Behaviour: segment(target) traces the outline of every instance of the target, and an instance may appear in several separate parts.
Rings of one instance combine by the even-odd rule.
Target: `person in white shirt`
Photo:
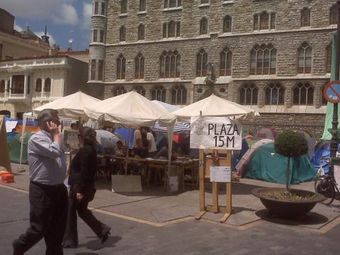
[[[148,149],[148,155],[149,157],[153,157],[156,154],[157,150],[155,139],[155,138],[150,127],[145,127],[145,128],[147,132]]]

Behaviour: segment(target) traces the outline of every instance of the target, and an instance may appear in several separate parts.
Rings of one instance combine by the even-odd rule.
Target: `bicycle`
[[[330,205],[334,200],[336,197],[340,192],[338,185],[335,180],[334,175],[326,174],[322,166],[322,161],[314,179],[314,188],[315,192],[320,194],[326,197],[326,199],[322,203],[326,205]],[[320,158],[323,159],[327,162],[329,163],[330,162],[329,158]]]

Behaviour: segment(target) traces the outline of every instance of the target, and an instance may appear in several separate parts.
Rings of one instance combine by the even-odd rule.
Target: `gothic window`
[[[294,87],[293,92],[293,104],[296,105],[313,105],[313,100],[314,88],[308,83],[299,83]]]
[[[173,8],[182,6],[182,1],[180,0],[164,0],[164,8]]]
[[[275,74],[276,72],[276,55],[277,51],[276,50],[271,43],[267,45],[263,44],[261,46],[259,45],[255,45],[253,49],[251,50],[250,65],[250,74],[256,75],[271,74]]]
[[[329,17],[329,22],[332,26],[332,24],[337,24],[338,18],[338,8],[336,3],[335,5],[334,5],[330,8]]]
[[[156,86],[151,90],[151,94],[152,100],[156,100],[164,102],[166,101],[166,89],[162,86]]]
[[[274,13],[269,13],[265,11],[264,12],[257,14],[254,15],[253,28],[255,30],[262,30],[275,29],[276,24],[276,14]]]
[[[90,80],[96,80],[96,60],[92,59],[90,62]]]
[[[305,9],[304,7],[301,11],[301,27],[310,26],[310,9],[309,9],[305,7]]]
[[[125,26],[121,26],[119,32],[119,40],[122,41],[126,41],[126,30]]]
[[[304,42],[298,49],[298,73],[311,73],[312,57],[312,49],[309,45],[308,43]]]
[[[325,87],[328,83],[324,84],[324,86],[322,86],[320,94],[321,94],[321,104],[323,105],[327,105],[327,101],[323,95],[323,91]]]
[[[278,83],[271,83],[273,84],[269,84],[265,89],[265,104],[268,105],[283,105],[284,103],[284,88]]]
[[[182,85],[175,85],[171,90],[171,103],[175,105],[185,105],[187,101],[187,92],[186,88]]]
[[[197,55],[196,58],[196,77],[203,77],[207,75],[207,70],[208,56],[204,49],[201,49]]]
[[[144,40],[145,38],[145,26],[142,24],[141,23],[138,27],[138,40]]]
[[[200,35],[207,34],[208,32],[208,19],[204,17],[200,20]]]
[[[5,91],[5,80],[1,80],[0,83],[0,93],[4,93]]]
[[[97,30],[95,30],[97,29],[93,30],[93,42],[97,42]]]
[[[139,3],[139,12],[143,12],[146,11],[146,0],[140,0]]]
[[[35,92],[41,92],[42,90],[42,79],[40,78],[39,77],[36,81]]]
[[[119,86],[112,88],[111,91],[114,97],[115,96],[116,96],[126,93],[126,91],[124,87],[122,86]]]
[[[251,84],[244,84],[240,89],[240,104],[245,105],[257,105],[258,93],[258,89],[254,84],[250,83]]]
[[[119,57],[118,56],[116,63],[117,61],[117,79],[125,79],[126,64],[126,60],[122,54],[120,54]]]
[[[103,80],[104,66],[104,61],[102,60],[98,60],[98,80],[102,81]]]
[[[138,79],[143,79],[144,77],[144,58],[142,54],[140,52],[135,58],[135,78]]]
[[[169,78],[180,77],[180,65],[181,57],[177,51],[175,50],[174,52],[170,51],[164,51],[160,57],[160,78]]]
[[[144,87],[140,86],[135,86],[133,89],[138,93],[141,95],[145,96],[145,91]]]
[[[94,2],[94,14],[98,14],[99,12],[99,3],[98,2]]]
[[[121,7],[120,5],[121,9],[121,14],[126,14],[127,12],[127,0],[121,0]]]
[[[220,54],[220,76],[230,76],[231,74],[232,55],[232,52],[226,47]]]
[[[224,33],[229,32],[231,32],[232,22],[232,18],[228,15],[224,17],[223,22],[223,31]]]
[[[180,30],[181,28],[180,21],[174,22],[176,21],[169,21],[171,22],[163,23],[163,38],[176,37],[180,37]]]
[[[327,45],[326,50],[326,72],[329,73],[331,72],[331,68],[332,54],[332,45],[331,43]]]
[[[106,10],[105,2],[102,2],[101,5],[101,15],[105,15],[105,8]]]
[[[104,42],[104,31],[102,30],[98,31],[100,32],[100,36],[99,40],[100,42]]]
[[[44,92],[51,92],[51,79],[50,78],[46,78],[45,81],[44,88]]]

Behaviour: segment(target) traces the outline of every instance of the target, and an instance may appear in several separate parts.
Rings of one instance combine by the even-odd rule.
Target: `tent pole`
[[[27,119],[27,117],[24,113],[23,123],[21,133],[21,137],[20,142],[21,140],[20,153],[19,168],[19,172],[24,172],[25,170],[22,166],[23,149],[23,145],[25,136],[25,130]]]

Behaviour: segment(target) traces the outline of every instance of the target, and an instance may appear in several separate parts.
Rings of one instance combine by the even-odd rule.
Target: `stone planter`
[[[298,200],[294,200],[275,198],[268,198],[268,193],[279,192],[283,192],[287,189],[283,188],[258,188],[251,191],[253,195],[259,198],[268,211],[270,215],[275,216],[282,218],[290,218],[288,219],[297,218],[305,215],[317,204],[315,203],[321,202],[327,198],[319,194],[309,191],[295,189],[291,189],[292,193],[302,197],[309,197],[308,199]]]

